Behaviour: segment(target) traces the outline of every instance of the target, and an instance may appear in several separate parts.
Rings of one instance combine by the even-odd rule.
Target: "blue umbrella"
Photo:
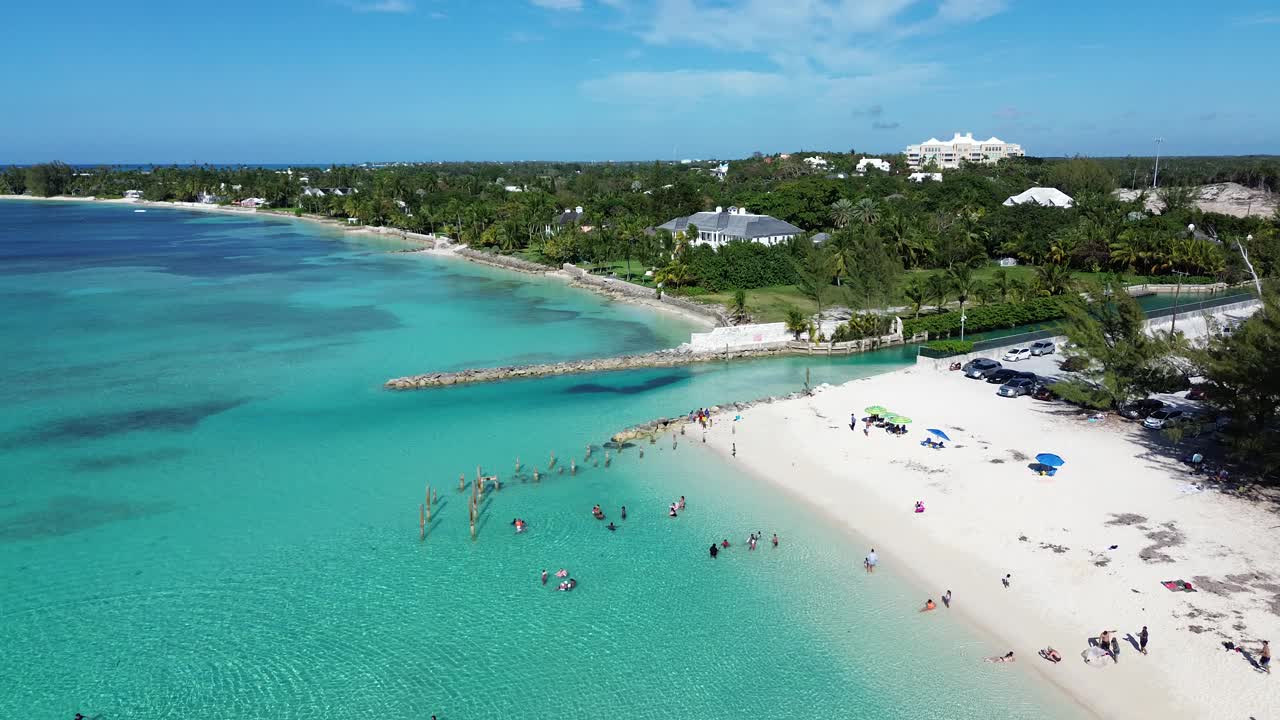
[[[1038,463],[1052,467],[1059,467],[1065,464],[1065,462],[1059,455],[1048,453],[1042,453],[1035,456]]]
[[[943,430],[939,429],[934,429],[932,428],[927,430],[928,432],[945,441],[949,441],[951,440]]]

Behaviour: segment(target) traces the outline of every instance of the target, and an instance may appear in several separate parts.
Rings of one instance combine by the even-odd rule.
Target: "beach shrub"
[[[847,322],[839,324],[834,330],[831,338],[831,342],[844,342],[872,337],[879,337],[889,334],[892,329],[894,317],[870,313],[859,313],[850,317]]]
[[[1004,329],[1065,318],[1067,306],[1081,301],[1074,294],[1035,298],[1024,302],[995,304],[982,307],[966,309],[966,332],[978,332],[996,329]],[[924,331],[935,337],[958,333],[960,329],[960,312],[944,312],[924,317],[904,320],[904,334],[908,336]]]
[[[932,351],[946,355],[963,355],[972,352],[974,347],[974,342],[966,340],[933,340],[924,345]]]
[[[759,243],[735,241],[716,249],[704,245],[693,247],[689,253],[689,273],[698,280],[698,284],[713,293],[731,289],[751,289],[770,286],[794,284],[797,280],[795,267],[790,258],[789,251],[784,245],[768,246]]]

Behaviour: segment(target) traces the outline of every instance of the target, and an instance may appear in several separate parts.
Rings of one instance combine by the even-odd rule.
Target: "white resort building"
[[[993,136],[986,140],[976,140],[971,133],[961,134],[957,132],[951,140],[943,141],[933,138],[916,145],[908,145],[905,150],[909,166],[914,169],[925,167],[932,163],[939,169],[952,169],[959,168],[963,162],[982,163],[994,163],[1007,157],[1022,157],[1025,153],[1020,145],[1003,141]]]
[[[745,208],[730,207],[726,210],[718,206],[714,212],[701,212],[685,217],[676,218],[661,225],[658,229],[666,229],[674,234],[684,231],[691,224],[697,227],[698,237],[692,240],[693,245],[707,245],[716,248],[735,240],[743,240],[771,245],[783,242],[803,232],[801,228],[767,215],[750,214]]]
[[[820,156],[811,156],[803,159],[803,162],[814,169],[826,169],[829,164],[827,160]]]

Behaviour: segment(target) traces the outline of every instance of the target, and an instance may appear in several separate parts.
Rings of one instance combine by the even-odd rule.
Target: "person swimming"
[[[678,517],[677,512],[677,507],[676,503],[672,503],[669,509],[669,517],[674,517],[672,518]]]
[[[686,506],[685,496],[681,495],[678,504],[678,510],[684,510]]]
[[[548,573],[546,569],[543,569],[541,573],[541,581],[542,585],[546,585],[548,581]]]
[[[611,531],[616,531],[617,527],[613,522],[609,522],[611,523],[606,527]]]
[[[593,517],[598,520],[602,520],[605,516],[600,506],[598,504],[593,507],[592,512]]]
[[[931,611],[936,610],[936,605],[930,597],[920,612],[927,612]]]
[[[990,663],[1004,663],[1015,662],[1014,653],[1012,650],[1003,656],[998,656],[986,658],[983,661]]]
[[[779,544],[779,539],[776,533],[774,533],[772,537],[772,546],[776,548]]]

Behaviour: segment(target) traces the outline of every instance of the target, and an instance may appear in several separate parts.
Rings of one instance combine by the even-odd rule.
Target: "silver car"
[[[1056,344],[1051,341],[1045,340],[1041,340],[1031,344],[1029,348],[1032,356],[1039,356],[1053,354],[1056,350]]]
[[[1034,388],[1034,381],[1025,377],[1018,377],[1010,380],[998,389],[998,395],[1005,397],[1015,397],[1031,394]]]

